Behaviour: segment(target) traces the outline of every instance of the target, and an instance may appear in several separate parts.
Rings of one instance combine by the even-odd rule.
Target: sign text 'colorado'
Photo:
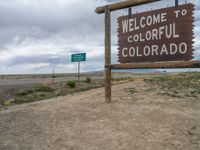
[[[194,38],[193,29],[194,16],[193,18],[194,5],[190,3],[174,7],[167,8],[141,13],[135,14],[130,17],[128,16],[123,16],[118,18],[118,22],[119,26],[118,28],[119,46],[118,58],[120,63],[144,62],[167,61],[179,61],[183,60],[187,61],[193,59],[193,43],[192,39]]]

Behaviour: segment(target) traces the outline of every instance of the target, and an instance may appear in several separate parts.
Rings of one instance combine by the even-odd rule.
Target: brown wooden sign
[[[128,16],[123,16],[118,18],[118,25],[119,23],[118,32],[118,40],[119,44],[118,53],[118,61],[121,63],[144,62],[149,62],[172,61],[187,61],[193,59],[193,43],[192,39],[194,38],[193,28],[194,16],[193,18],[194,5],[190,3],[188,4],[180,5],[177,7],[173,7],[156,10],[151,11],[142,13],[135,14],[130,17]]]

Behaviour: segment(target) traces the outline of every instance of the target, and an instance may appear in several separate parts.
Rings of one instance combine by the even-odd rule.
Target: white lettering
[[[145,40],[142,35],[142,33],[140,33],[140,42],[146,41]]]
[[[163,34],[164,34],[163,31],[165,27],[163,26],[162,25],[159,29],[159,39],[161,39]]]
[[[151,32],[149,31],[147,31],[146,35],[146,39],[147,41],[151,40]]]
[[[144,56],[149,56],[150,54],[150,47],[149,46],[145,46],[144,49]]]
[[[179,38],[179,34],[176,34],[176,26],[174,22],[173,25],[173,38]]]
[[[187,44],[185,43],[181,43],[179,46],[179,51],[181,54],[185,54],[187,51]]]
[[[166,13],[161,13],[161,22],[166,22],[167,20],[166,15],[168,14]]]
[[[160,14],[156,15],[153,15],[153,24],[160,23],[161,19],[160,18]]]
[[[140,25],[143,29],[146,25],[144,24],[145,18],[146,17],[141,17],[140,21]]]
[[[158,29],[153,29],[152,32],[152,40],[158,40]]]
[[[154,56],[154,54],[156,55],[160,55],[158,53],[158,45],[152,45],[152,56]]]
[[[151,16],[148,16],[146,20],[147,25],[150,26],[152,25],[152,21],[153,21]]]
[[[134,47],[130,47],[129,52],[129,56],[131,57],[135,56],[135,48]]]
[[[127,48],[123,48],[122,52],[122,56],[125,57],[129,56],[127,55],[129,54],[125,54],[125,51],[129,50]]]
[[[168,26],[170,27],[166,26],[166,36],[168,39],[172,37],[172,24],[171,24]]]
[[[135,36],[134,34],[133,40],[134,38],[134,42],[138,42],[139,40],[139,35],[137,33]]]
[[[185,9],[183,9],[181,13],[184,17],[187,13],[187,10]]]
[[[174,12],[176,16],[177,19],[179,16],[180,10],[175,10]]]
[[[129,44],[130,43],[133,42],[132,37],[133,36],[129,36],[128,39]]]
[[[137,56],[140,57],[143,55],[139,53],[139,48],[137,46]]]
[[[161,55],[163,55],[164,52],[167,56],[168,54],[167,48],[165,44],[163,44],[160,54]]]
[[[130,20],[129,18],[129,31],[133,31],[134,30],[133,25],[133,21],[134,21],[132,17]]]
[[[178,49],[176,44],[172,43],[171,45],[170,43],[170,53],[171,55],[175,55],[176,54]]]
[[[134,24],[135,26],[134,25],[136,31],[137,30],[139,29],[139,26],[137,26],[137,22],[135,18],[134,20]]]
[[[132,47],[128,48],[126,47],[122,49],[122,56],[126,58],[127,57],[139,57],[146,56],[144,57],[153,56],[159,56],[166,55],[171,56],[169,55],[185,54],[187,52],[187,48],[188,48],[186,43],[183,42],[179,44],[172,43],[165,45],[167,44],[160,45],[162,46],[156,45],[146,45],[143,47],[144,46],[139,47],[141,46]]]
[[[122,20],[122,23],[123,33],[127,33],[128,31],[128,20]]]

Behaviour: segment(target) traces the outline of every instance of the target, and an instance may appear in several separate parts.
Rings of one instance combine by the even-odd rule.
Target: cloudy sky
[[[94,11],[96,7],[119,1],[121,0],[42,0],[0,0],[0,74],[23,73],[50,73],[54,67],[55,72],[76,72],[77,68],[77,63],[71,63],[70,57],[72,53],[87,52],[87,61],[82,63],[81,64],[81,71],[91,71],[102,70],[104,65],[104,16],[96,14]],[[117,63],[117,17],[128,14],[126,9],[112,13],[112,63]],[[191,2],[196,5],[195,18],[195,26],[194,30],[195,34],[195,59],[200,59],[200,52],[196,50],[200,50],[200,4],[198,0],[187,0],[187,2]],[[162,0],[162,2],[157,2],[153,4],[140,7],[136,7],[133,9],[133,13],[151,10],[153,8],[162,8],[172,6],[174,5],[174,0]],[[185,3],[185,0],[178,0],[182,3]]]

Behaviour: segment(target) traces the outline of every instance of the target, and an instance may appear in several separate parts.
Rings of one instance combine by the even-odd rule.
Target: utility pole
[[[52,78],[52,84],[56,83],[55,82],[54,80],[55,76],[54,68],[53,67]]]

